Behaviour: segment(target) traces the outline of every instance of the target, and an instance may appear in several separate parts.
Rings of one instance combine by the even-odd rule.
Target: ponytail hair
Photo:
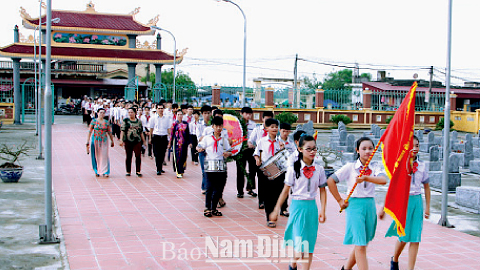
[[[297,180],[299,178],[301,174],[300,170],[301,166],[301,162],[303,159],[303,153],[300,151],[299,150],[298,159],[294,162],[294,166],[295,176]],[[303,147],[307,141],[314,141],[316,140],[312,137],[314,136],[306,135],[300,137],[298,147]],[[298,149],[297,150],[298,152]]]
[[[356,142],[356,148],[354,154],[354,160],[357,160],[360,156],[358,152],[356,151],[358,151],[360,146],[363,141],[369,141],[373,144],[371,145],[375,145],[372,140],[368,137],[363,137],[359,138]]]

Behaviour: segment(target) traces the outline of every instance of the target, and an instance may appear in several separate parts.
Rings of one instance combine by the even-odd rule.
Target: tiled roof
[[[106,46],[96,48],[94,47],[53,46],[51,46],[51,60],[93,61],[104,62],[127,63],[139,63],[162,64],[173,64],[173,55],[168,54],[161,50],[143,49],[130,49],[128,48],[120,49],[116,47],[102,48]],[[33,58],[34,54],[34,48],[33,44],[28,44],[16,43],[5,47],[0,48],[0,56],[15,58]],[[183,56],[176,56],[176,62],[179,63],[183,60]],[[45,57],[45,45],[42,48],[42,57]]]
[[[402,91],[407,92],[410,88],[410,86],[395,86],[390,84],[386,82],[363,82],[363,89],[368,88],[371,90],[386,91]],[[458,94],[463,98],[480,98],[480,89],[462,88],[451,88],[450,93]],[[437,92],[444,93],[446,88],[432,88],[432,92]],[[429,88],[427,87],[417,87],[417,92],[427,92]]]
[[[107,14],[92,12],[84,12],[66,11],[54,10],[52,13],[52,18],[59,18],[60,20],[58,23],[52,24],[52,30],[68,30],[100,32],[120,33],[129,34],[152,34],[154,33],[149,26],[144,25],[136,21],[132,15]],[[31,28],[37,27],[40,19],[24,18],[24,27]],[[46,17],[42,15],[42,22],[45,22]],[[45,28],[44,24],[41,28]]]

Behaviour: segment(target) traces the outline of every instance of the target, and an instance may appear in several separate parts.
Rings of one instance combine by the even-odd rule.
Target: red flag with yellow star
[[[387,174],[390,179],[390,183],[386,197],[384,209],[396,222],[397,232],[399,236],[404,236],[411,179],[412,164],[411,153],[413,146],[414,125],[415,117],[415,101],[417,82],[414,82],[408,93],[401,104],[380,140],[382,143],[382,154],[384,166]]]

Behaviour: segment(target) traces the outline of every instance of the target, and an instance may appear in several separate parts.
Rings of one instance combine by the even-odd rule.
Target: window
[[[310,121],[311,119],[311,115],[309,114],[304,114],[304,121]]]
[[[383,121],[382,120],[382,116],[381,115],[377,115],[376,117],[376,121],[379,122]]]
[[[253,115],[253,119],[256,120],[260,120],[260,113],[254,113]]]
[[[357,122],[358,120],[358,115],[355,114],[352,116],[353,122]]]

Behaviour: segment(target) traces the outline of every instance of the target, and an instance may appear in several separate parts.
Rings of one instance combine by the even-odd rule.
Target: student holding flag
[[[405,230],[405,235],[400,237],[397,231],[397,226],[395,221],[393,221],[385,236],[388,237],[393,236],[397,236],[398,240],[395,246],[394,253],[391,262],[391,270],[399,270],[399,265],[398,260],[403,250],[407,243],[410,243],[409,248],[409,252],[408,269],[414,269],[419,247],[423,225],[423,205],[421,191],[422,183],[424,187],[426,207],[425,210],[425,218],[428,219],[430,215],[430,200],[431,196],[430,191],[428,170],[426,170],[425,163],[419,160],[417,156],[419,148],[419,141],[417,137],[413,135],[413,140],[412,157],[414,160],[411,173],[412,177],[410,185],[410,190],[407,211]],[[383,219],[385,212],[383,211],[379,214],[380,219]]]
[[[355,162],[346,164],[328,178],[327,182],[330,191],[342,210],[346,208],[346,230],[344,240],[344,245],[356,245],[348,259],[344,269],[351,269],[357,263],[359,270],[368,269],[368,264],[366,252],[368,243],[374,238],[376,229],[377,221],[375,199],[375,185],[385,185],[387,181],[383,166],[378,162],[369,162],[374,151],[374,145],[372,140],[367,137],[362,137],[356,143],[356,152],[358,157]],[[341,181],[347,181],[348,191],[352,190],[353,186],[357,186],[356,190],[352,193],[349,201],[344,200],[340,195],[337,188],[337,183]]]

